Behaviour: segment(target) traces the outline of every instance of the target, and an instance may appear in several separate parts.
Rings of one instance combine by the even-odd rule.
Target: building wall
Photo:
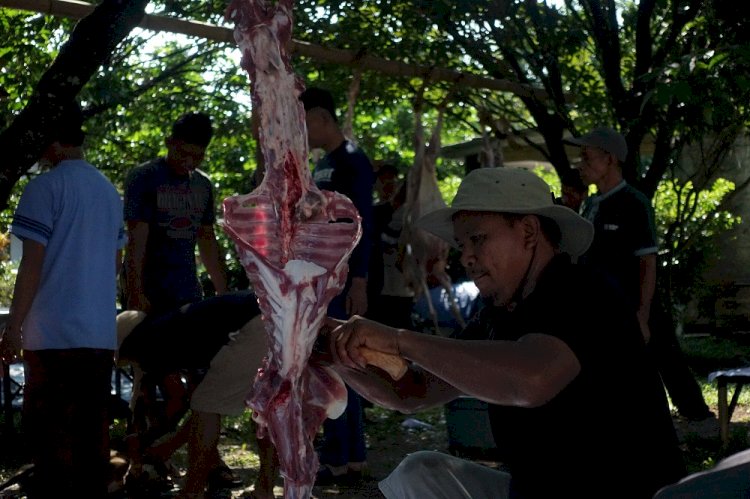
[[[742,186],[750,177],[750,138],[746,135],[738,140],[715,176],[728,179],[735,183],[736,191],[727,204],[728,211],[742,218],[742,222],[731,230],[718,236],[717,243],[719,250],[718,257],[710,262],[705,274],[706,283],[716,289],[712,318],[704,312],[700,317],[694,308],[686,319],[719,329],[750,329],[750,186]],[[696,159],[688,153],[682,162],[688,170],[691,164],[695,164]]]

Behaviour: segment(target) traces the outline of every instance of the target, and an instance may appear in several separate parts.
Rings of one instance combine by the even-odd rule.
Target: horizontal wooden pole
[[[429,82],[449,82],[457,85],[512,93],[522,97],[533,97],[545,101],[549,95],[543,90],[507,80],[491,78],[471,73],[444,68],[409,64],[403,62],[389,60],[349,50],[330,48],[306,42],[293,40],[290,52],[327,62],[365,70],[369,70],[396,77],[413,77],[423,79]],[[229,28],[200,22],[146,14],[139,26],[144,29],[160,32],[177,33],[226,43],[235,44],[233,30]],[[49,15],[79,19],[88,15],[94,9],[94,5],[74,0],[0,0],[0,7],[31,11]]]

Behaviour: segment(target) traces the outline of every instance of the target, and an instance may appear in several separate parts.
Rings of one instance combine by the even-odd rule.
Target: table
[[[720,434],[723,446],[726,448],[729,442],[729,424],[733,413],[744,385],[750,383],[750,367],[737,368],[715,371],[709,374],[708,379],[709,382],[716,381],[718,393],[718,413],[720,428]],[[735,388],[730,402],[728,396],[728,385],[734,384]]]

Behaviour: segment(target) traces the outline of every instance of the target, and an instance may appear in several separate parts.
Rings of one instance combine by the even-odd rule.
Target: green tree
[[[727,200],[735,190],[735,183],[724,179],[717,179],[710,188],[698,190],[690,180],[682,181],[673,178],[662,181],[659,185],[654,199],[657,228],[660,235],[661,286],[659,290],[673,310],[681,311],[688,302],[700,303],[711,294],[712,302],[716,299],[714,287],[705,285],[703,274],[707,267],[718,256],[717,236],[741,223],[741,219],[727,211],[724,207]]]
[[[147,0],[106,0],[95,8],[93,12],[76,25],[49,67],[34,84],[34,88],[23,107],[0,135],[0,146],[5,152],[0,167],[0,208],[5,208],[12,190],[18,180],[36,161],[49,135],[51,123],[58,117],[64,103],[76,97],[82,88],[101,65],[111,54],[117,45],[142,18]]]
[[[676,178],[684,151],[695,146],[705,152],[690,180],[698,192],[711,184],[726,151],[747,123],[749,49],[745,25],[747,7],[724,0],[703,3],[697,0],[633,1],[567,0],[561,3],[487,0],[473,1],[365,1],[299,0],[295,5],[294,38],[306,42],[428,67],[438,66],[542,89],[547,93],[495,92],[431,81],[425,101],[434,106],[450,91],[454,102],[447,111],[442,142],[446,144],[488,133],[527,142],[551,162],[559,175],[571,167],[562,140],[566,133],[583,131],[600,122],[618,126],[626,134],[631,150],[647,152],[630,155],[625,177],[652,197],[662,179]],[[251,189],[256,146],[250,129],[249,82],[238,64],[235,44],[128,29],[136,20],[116,24],[117,37],[104,36],[105,22],[89,32],[109,43],[91,43],[96,38],[78,36],[71,21],[5,9],[0,10],[0,25],[8,41],[0,52],[0,85],[9,94],[0,103],[0,117],[6,126],[0,135],[6,149],[15,152],[0,164],[0,201],[13,203],[12,190],[33,161],[34,149],[27,137],[41,137],[47,117],[34,96],[51,81],[48,74],[61,59],[70,61],[66,70],[77,70],[67,49],[78,39],[78,54],[97,53],[97,58],[83,58],[86,68],[64,92],[77,92],[89,116],[87,154],[118,184],[130,167],[160,152],[166,128],[181,111],[199,108],[213,115],[218,128],[206,165],[222,196]],[[325,85],[343,100],[358,80],[353,133],[374,158],[400,156],[406,165],[413,157],[413,98],[421,83],[416,78],[386,76],[375,71],[359,71],[355,62],[341,66],[299,55],[293,63],[306,84]],[[111,20],[119,13],[142,11],[147,3],[155,14],[228,26],[224,18],[225,1],[171,0],[104,0],[96,10],[110,9]],[[460,164],[446,161],[438,164],[438,176],[447,185],[463,172]],[[527,130],[538,130],[545,140],[540,146],[528,140]],[[428,108],[425,119],[435,120]]]
[[[526,97],[479,93],[473,98],[477,106],[485,106],[494,118],[494,133],[501,135],[522,135],[526,128],[538,130],[545,138],[540,150],[562,175],[570,166],[562,141],[566,131],[577,134],[599,123],[619,127],[626,136],[631,152],[625,171],[626,178],[651,197],[661,179],[678,160],[684,147],[699,138],[715,135],[737,134],[747,121],[746,103],[750,95],[744,77],[748,68],[747,46],[738,30],[728,32],[723,28],[737,23],[719,8],[726,2],[671,1],[623,2],[592,0],[567,0],[562,7],[543,2],[498,1],[457,2],[440,0],[419,3],[454,46],[454,52],[467,55],[489,75],[544,87],[551,99],[542,100]],[[640,148],[653,139],[649,161],[641,161]],[[706,110],[706,102],[716,103],[719,113]],[[741,76],[727,79],[729,74]]]

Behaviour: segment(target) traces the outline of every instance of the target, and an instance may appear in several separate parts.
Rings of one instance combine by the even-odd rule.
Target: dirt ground
[[[377,481],[388,475],[408,453],[421,450],[449,451],[449,440],[444,411],[436,411],[410,416],[380,410],[369,412],[366,430],[368,441],[368,462],[372,479],[350,487],[314,487],[313,498],[362,499],[383,498],[377,487]],[[718,420],[714,418],[698,422],[691,422],[676,416],[674,422],[690,472],[709,468],[723,457],[747,447],[750,428],[750,408],[739,406],[735,411],[730,425],[731,445],[725,449],[721,446]],[[255,476],[254,468],[238,468],[246,484],[251,484]],[[248,486],[223,497],[248,498],[252,487]],[[275,493],[277,498],[283,498],[282,482],[278,483]],[[491,466],[495,464],[485,459],[484,463]],[[431,426],[415,424],[414,420]],[[225,451],[231,455],[231,449]]]
[[[436,410],[409,416],[380,409],[367,409],[366,433],[368,448],[368,462],[370,478],[352,486],[314,487],[313,498],[364,499],[383,497],[377,487],[377,481],[388,475],[408,453],[421,450],[449,451],[449,436],[446,421],[446,410]],[[747,447],[750,428],[750,408],[738,406],[730,424],[731,444],[728,448],[722,448],[718,422],[716,418],[698,422],[690,422],[675,416],[675,425],[691,472],[709,468],[723,457]],[[222,441],[221,451],[226,461],[243,480],[244,486],[234,490],[220,491],[214,498],[231,499],[252,497],[252,486],[257,473],[257,459],[252,451],[252,444],[248,444],[236,435],[227,435]],[[25,496],[15,487],[0,493],[0,499],[20,499]],[[174,496],[176,489],[148,496],[148,498],[168,498]],[[177,455],[174,460],[176,467],[184,472],[184,455]],[[283,482],[279,480],[274,491],[276,498],[283,498]],[[136,499],[135,495],[120,494],[112,495],[113,499]],[[483,460],[484,464],[495,465],[491,461]],[[477,461],[486,456],[481,456],[476,453]],[[6,477],[8,470],[3,470]]]
[[[368,441],[368,462],[372,479],[351,487],[316,487],[313,492],[313,498],[361,499],[384,498],[377,487],[377,481],[388,475],[408,453],[420,450],[433,450],[449,452],[449,441],[444,412],[437,411],[411,416],[384,411],[368,412],[369,419],[366,430]],[[731,444],[727,449],[722,448],[717,418],[694,422],[675,416],[674,420],[676,429],[691,472],[709,468],[723,457],[747,447],[750,433],[750,408],[737,406],[730,425]],[[232,492],[232,498],[248,498],[252,487]],[[431,427],[414,428],[404,422],[411,419],[430,424]],[[254,478],[254,469],[240,469],[249,484]],[[276,498],[283,498],[283,489],[280,482],[275,490]],[[485,464],[492,466],[494,462],[483,460]]]
[[[368,478],[355,485],[347,486],[314,487],[313,498],[366,499],[383,497],[377,486],[377,481],[387,476],[408,453],[420,450],[434,450],[448,452],[448,438],[444,411],[436,410],[420,414],[407,416],[395,412],[378,409],[374,410],[368,409],[366,413],[366,434],[368,449]],[[255,477],[255,469],[238,469],[239,473],[244,475],[245,483],[251,484]],[[231,497],[235,498],[250,497],[252,486],[244,489],[233,491]],[[280,479],[274,492],[277,498],[283,498],[283,484]],[[232,452],[227,449],[229,456]]]

